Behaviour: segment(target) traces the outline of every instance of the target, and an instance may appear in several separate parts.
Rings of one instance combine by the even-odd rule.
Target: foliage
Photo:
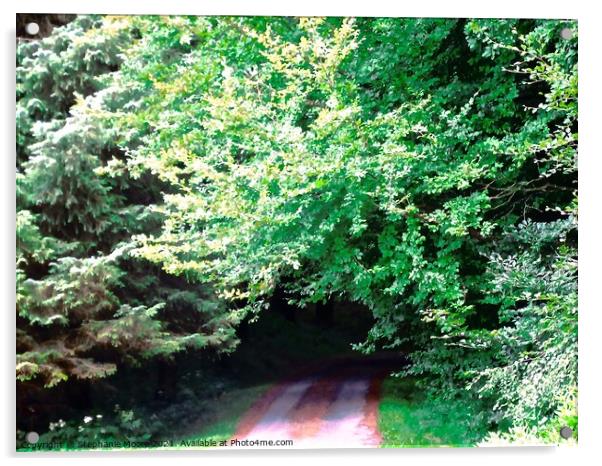
[[[126,353],[119,361],[169,354],[187,347],[230,349],[236,344],[235,326],[265,311],[277,289],[283,289],[289,302],[301,307],[336,299],[359,303],[371,310],[376,322],[358,349],[368,352],[383,348],[410,352],[412,363],[406,374],[418,375],[434,401],[474,403],[484,415],[482,424],[506,432],[531,432],[542,441],[557,441],[551,433],[573,410],[576,390],[577,290],[576,248],[577,32],[574,22],[553,20],[481,20],[358,18],[165,17],[81,18],[31,49],[23,48],[18,75],[19,190],[23,240],[18,253],[19,314],[25,320],[24,335],[31,336],[34,327],[69,322],[71,339],[87,330],[94,335],[90,347],[110,344]],[[99,270],[99,298],[87,303],[76,293],[82,279],[68,275],[67,263]],[[51,63],[64,73],[76,66],[69,79],[36,87],[35,73],[47,74]],[[181,298],[187,303],[182,312],[165,312]],[[40,365],[36,349],[21,362]],[[41,371],[25,364],[23,379]],[[117,277],[134,288],[117,291]],[[67,286],[68,301],[54,293]],[[560,37],[563,27],[573,31],[570,39]],[[121,250],[124,258],[107,263]],[[26,259],[43,267],[25,266]]]
[[[220,397],[217,401],[219,409],[213,411],[210,419],[203,419],[203,422],[194,435],[184,435],[184,437],[178,444],[179,446],[211,444],[211,442],[218,442],[231,439],[236,432],[239,422],[242,417],[248,410],[270,387],[270,385],[258,385],[254,386],[236,389],[229,391]]]
[[[41,41],[21,44],[18,49],[17,92],[17,380],[23,383],[19,393],[24,396],[37,386],[52,387],[71,378],[91,379],[112,375],[120,364],[135,364],[152,357],[166,357],[186,349],[215,348],[229,352],[236,340],[232,326],[221,310],[223,306],[210,287],[191,284],[169,277],[153,266],[131,256],[131,234],[155,231],[162,219],[147,208],[164,186],[153,176],[135,180],[125,174],[117,179],[101,175],[108,158],[123,156],[113,141],[117,134],[111,124],[101,119],[97,101],[120,108],[125,100],[112,99],[110,83],[136,33],[127,20],[82,16]]]
[[[49,431],[41,435],[39,439],[40,444],[51,445],[51,450],[96,449],[103,448],[103,445],[147,442],[151,436],[156,427],[136,417],[131,410],[123,410],[116,406],[110,419],[106,419],[102,414],[84,416],[80,421],[65,421],[61,419],[56,422],[50,424]],[[21,451],[27,451],[33,449],[21,438],[18,447]]]
[[[382,447],[430,447],[434,446],[465,447],[476,445],[487,433],[487,424],[483,418],[483,411],[472,403],[466,403],[466,400],[457,400],[452,402],[428,397],[420,390],[413,379],[389,377],[383,383],[381,399],[379,406],[378,426],[383,438]]]

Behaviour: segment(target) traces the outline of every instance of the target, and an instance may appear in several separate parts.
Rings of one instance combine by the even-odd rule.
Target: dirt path
[[[295,448],[377,447],[381,442],[377,424],[378,403],[381,379],[386,372],[386,364],[373,360],[345,361],[275,386],[253,406],[240,422],[235,438],[242,440],[293,440]]]

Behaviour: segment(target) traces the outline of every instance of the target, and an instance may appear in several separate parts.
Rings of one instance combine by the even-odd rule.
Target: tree
[[[43,40],[19,45],[17,80],[17,140],[18,162],[17,187],[17,376],[20,396],[42,387],[52,387],[69,379],[93,379],[113,374],[120,364],[136,364],[153,357],[167,357],[184,349],[213,347],[228,352],[236,341],[231,321],[209,286],[193,285],[167,276],[151,264],[131,256],[131,234],[154,232],[162,221],[160,216],[150,211],[148,205],[155,201],[163,186],[154,176],[134,180],[127,175],[111,178],[102,175],[109,159],[124,157],[113,142],[117,131],[98,113],[98,102],[120,108],[135,93],[125,96],[112,91],[109,85],[136,33],[131,24],[125,20],[83,16]],[[110,100],[117,95],[123,100]]]

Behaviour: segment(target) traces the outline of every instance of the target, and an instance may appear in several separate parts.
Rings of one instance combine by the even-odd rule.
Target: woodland
[[[32,430],[46,442],[75,442],[114,439],[153,440],[175,432],[183,438],[215,424],[227,410],[244,411],[253,398],[292,368],[338,354],[397,354],[405,361],[386,379],[382,401],[410,396],[403,419],[448,445],[560,442],[561,426],[577,431],[577,23],[569,20],[501,19],[225,17],[79,15],[47,27],[39,37],[18,36],[16,64],[16,327],[17,447]],[[383,436],[399,434],[382,419]]]

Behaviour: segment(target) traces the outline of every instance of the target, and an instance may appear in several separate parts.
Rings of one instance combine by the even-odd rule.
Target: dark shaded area
[[[346,365],[362,368],[364,356],[352,350],[351,345],[362,341],[374,320],[367,309],[354,303],[329,301],[301,309],[286,303],[284,291],[277,291],[272,299],[273,307],[263,313],[256,322],[243,321],[237,332],[241,342],[232,354],[220,354],[214,351],[199,352],[189,351],[180,353],[169,359],[155,359],[141,365],[120,367],[114,376],[92,381],[76,380],[47,389],[41,389],[34,384],[22,384],[17,393],[17,428],[26,431],[46,432],[50,422],[76,420],[102,413],[107,418],[116,410],[133,410],[137,416],[150,422],[146,427],[150,432],[174,432],[205,417],[211,418],[219,407],[216,401],[226,390],[278,381],[309,371],[322,374],[340,370]],[[395,371],[400,369],[399,353],[377,355],[378,363],[369,363],[370,370],[385,371],[391,366],[391,357],[395,360]]]
[[[16,18],[16,37],[21,40],[26,39],[40,39],[49,36],[55,27],[63,26],[74,20],[77,15],[73,14],[60,14],[38,13],[17,13]],[[26,30],[26,25],[33,22],[39,24],[39,32],[35,35],[30,35]]]

